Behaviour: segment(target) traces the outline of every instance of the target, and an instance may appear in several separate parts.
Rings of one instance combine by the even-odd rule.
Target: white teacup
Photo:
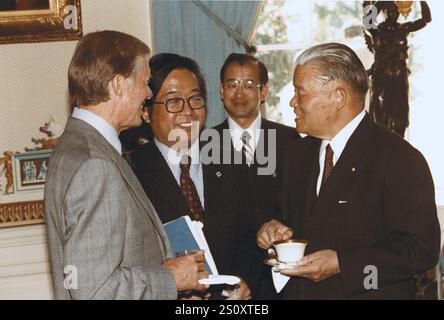
[[[289,239],[288,240],[274,241],[273,245],[275,249],[279,262],[284,263],[288,265],[294,265],[300,260],[301,260],[304,255],[305,249],[308,243],[309,242],[305,240],[301,240]]]

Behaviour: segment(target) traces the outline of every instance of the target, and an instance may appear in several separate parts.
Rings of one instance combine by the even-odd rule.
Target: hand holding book
[[[165,229],[169,238],[173,252],[176,256],[185,252],[191,252],[195,250],[204,250],[205,264],[205,268],[208,273],[207,279],[203,279],[199,282],[202,284],[209,285],[226,284],[233,285],[237,284],[241,281],[240,278],[233,276],[225,276],[219,275],[218,271],[202,229],[202,223],[197,221],[191,221],[190,217],[186,215],[164,224]]]

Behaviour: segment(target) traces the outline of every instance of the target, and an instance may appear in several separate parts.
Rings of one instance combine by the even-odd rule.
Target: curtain
[[[244,46],[232,35],[198,6],[203,4],[211,13],[224,22],[230,28],[234,30],[246,40],[250,37],[253,31],[261,1],[174,1],[152,0],[153,29],[153,53],[172,52],[193,58],[201,67],[207,81],[208,89],[208,97],[206,127],[211,127],[223,121],[226,116],[224,108],[219,96],[219,72],[226,57],[232,52],[245,52]]]

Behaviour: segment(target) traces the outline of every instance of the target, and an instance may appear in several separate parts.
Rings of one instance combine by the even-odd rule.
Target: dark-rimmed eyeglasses
[[[153,103],[156,104],[163,104],[167,107],[166,108],[169,113],[177,113],[182,112],[185,106],[185,102],[188,102],[189,107],[194,110],[200,109],[204,107],[205,103],[205,101],[203,97],[199,94],[191,96],[187,99],[181,98],[179,97],[175,98],[167,99],[164,101],[157,101]]]
[[[231,79],[233,80],[228,80],[224,81],[224,85],[227,90],[236,90],[240,88],[241,88],[245,90],[253,90],[262,86],[261,84],[257,84],[252,80],[243,80]]]

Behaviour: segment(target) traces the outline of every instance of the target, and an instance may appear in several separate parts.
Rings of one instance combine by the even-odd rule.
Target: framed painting
[[[35,151],[23,153],[17,153],[13,155],[13,170],[14,176],[15,192],[27,191],[30,190],[43,189],[45,184],[49,158],[51,154],[51,150],[42,150],[40,151]]]
[[[58,41],[75,40],[80,38],[82,34],[80,0],[0,0],[0,44],[11,43],[35,42]]]

